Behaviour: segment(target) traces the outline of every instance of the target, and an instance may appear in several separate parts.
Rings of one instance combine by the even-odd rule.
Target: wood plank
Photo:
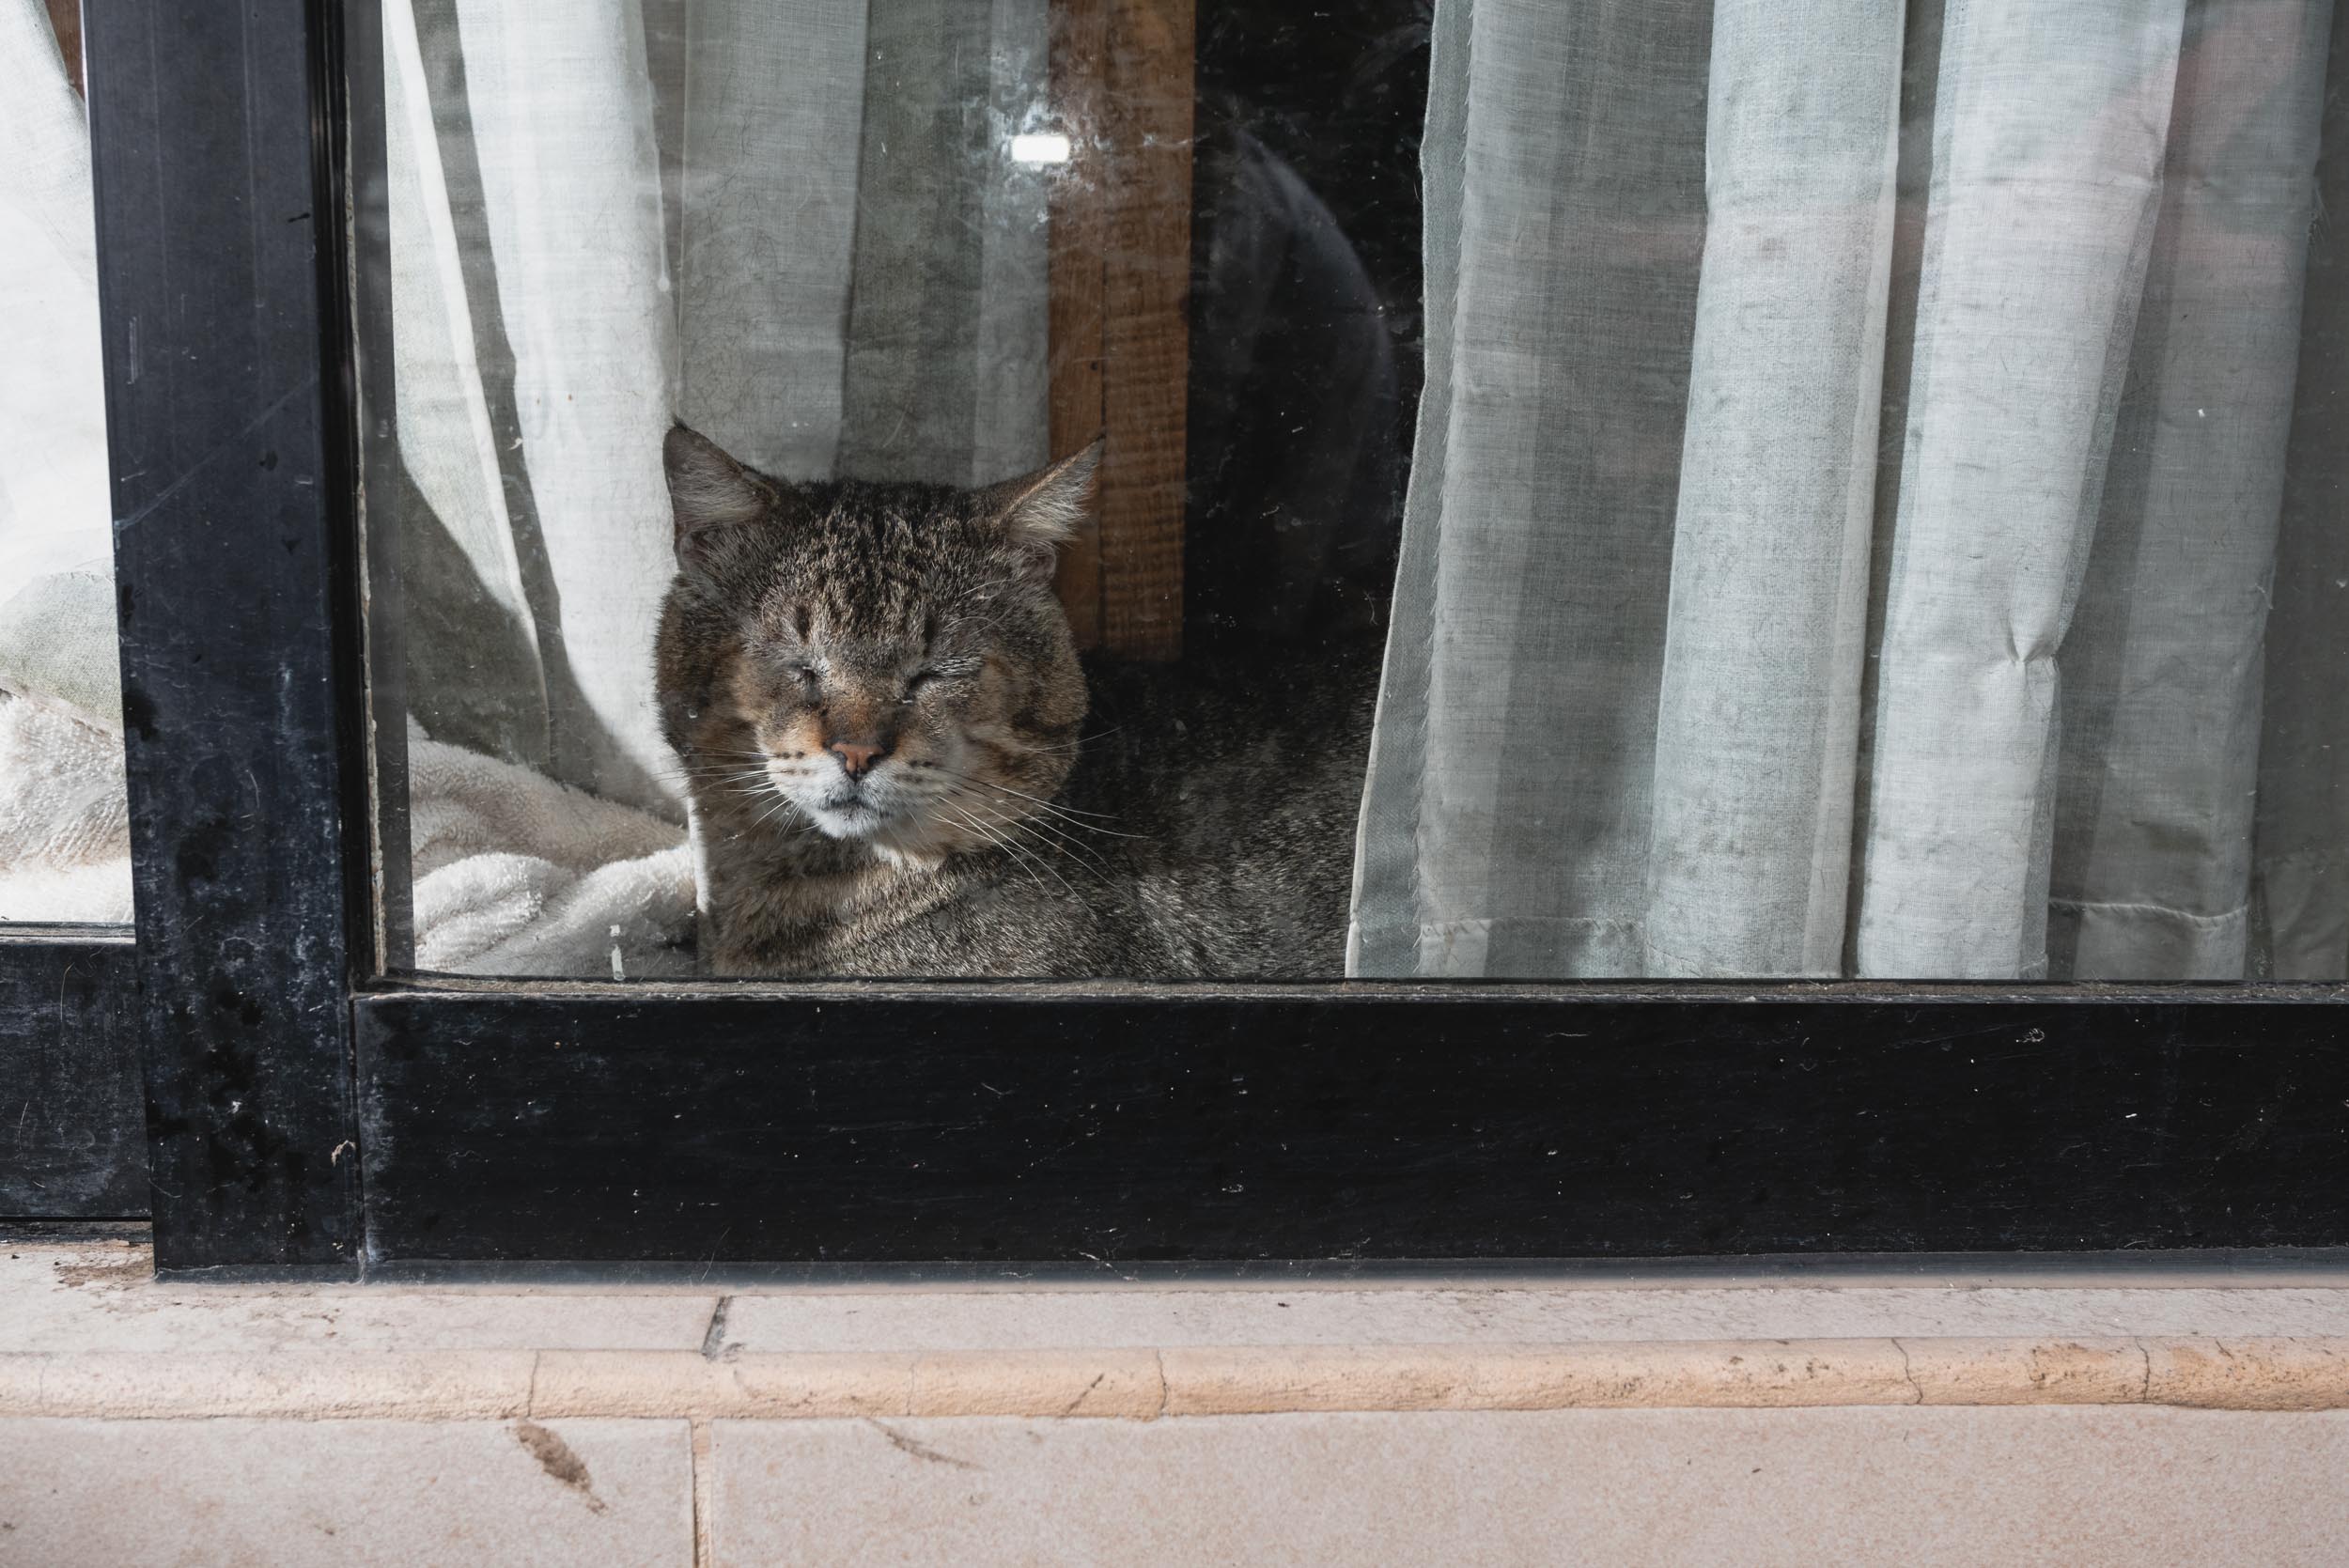
[[[49,18],[57,39],[69,78],[77,95],[85,92],[82,49],[82,24],[80,0],[45,0]]]
[[[1050,451],[1054,460],[1074,454],[1104,433],[1102,354],[1106,171],[1100,120],[1109,0],[1052,0],[1050,26],[1050,81],[1054,120],[1071,143],[1071,155],[1049,184]],[[1081,648],[1097,648],[1101,643],[1101,543],[1097,519],[1089,522],[1063,551],[1055,583]]]
[[[1181,653],[1192,119],[1195,29],[1194,0],[1109,0],[1102,128],[1108,145],[1107,223],[1103,289],[1103,397],[1107,432],[1101,492],[1102,631],[1107,648],[1134,658],[1172,660]]]

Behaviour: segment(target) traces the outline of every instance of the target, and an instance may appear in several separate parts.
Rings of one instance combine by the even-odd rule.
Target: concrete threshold
[[[8,1241],[0,1266],[0,1417],[447,1421],[626,1418],[726,1420],[950,1417],[1152,1420],[1256,1414],[2056,1405],[2300,1412],[2349,1409],[2349,1290],[1939,1285],[1860,1290],[1684,1284],[1594,1290],[1579,1282],[1238,1289],[839,1290],[300,1284],[221,1286],[156,1280],[135,1234]]]
[[[2219,1410],[2314,1411],[2349,1408],[2349,1340],[1890,1339],[1615,1343],[1554,1345],[1252,1346],[883,1353],[749,1353],[707,1358],[692,1351],[445,1351],[282,1350],[266,1353],[0,1353],[0,1416],[135,1420],[241,1417],[440,1421],[606,1418],[767,1420],[885,1417],[1003,1417],[1149,1420],[1233,1415],[1917,1405],[2142,1405]]]

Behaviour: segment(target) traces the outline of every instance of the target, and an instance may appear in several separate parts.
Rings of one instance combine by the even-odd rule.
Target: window
[[[0,1121],[0,1213],[96,1218],[141,1214],[147,1206],[133,1032],[129,1024],[131,889],[115,622],[98,280],[76,9],[16,5],[0,17],[0,135],[10,151],[0,173],[0,291],[10,324],[11,349],[0,372],[0,1075],[12,1109]]]
[[[88,41],[153,1192],[163,1265],[433,1269],[571,1261],[1019,1269],[1737,1253],[2335,1245],[2349,1080],[2332,1036],[2322,651],[2323,504],[2331,241],[2315,210],[2328,8],[2174,6],[2149,17],[1958,4],[1797,28],[1758,7],[1395,6],[1336,26],[1281,7],[1076,0],[972,11],[902,0],[789,8],[583,0],[562,18],[453,0],[303,8],[259,0],[226,17],[98,16]],[[730,964],[723,788],[751,787],[850,879],[937,872],[883,785],[984,725],[951,682],[1005,679],[1006,648],[920,611],[938,583],[1048,605],[1132,734],[1075,733],[1081,762],[1181,734],[1153,692],[1237,658],[1270,734],[1331,717],[1316,661],[1367,629],[1383,662],[1332,850],[1268,864],[1269,906],[1327,879],[1321,966],[1249,967],[1263,942],[1150,963],[1053,927],[1032,962],[963,961],[990,933]],[[1163,817],[1045,786],[988,864],[1035,910],[1079,908],[1123,831],[1267,846],[1283,820],[1252,791],[1326,758],[1279,746]],[[714,691],[735,704],[756,773],[661,774]],[[654,673],[654,620],[684,590],[730,661]],[[1264,889],[1230,877],[1223,905],[1163,923],[1202,939]],[[901,611],[895,643],[860,631],[846,582]],[[859,540],[815,579],[805,538]],[[795,794],[793,744],[825,771]]]
[[[361,346],[378,413],[367,424],[370,615],[391,970],[537,977],[1337,978],[1418,360],[1416,128],[1425,86],[1425,19],[1395,0],[1307,30],[1297,8],[1020,3],[986,10],[926,0],[794,8],[655,3],[529,10],[395,2],[382,11],[381,197],[360,218]]]

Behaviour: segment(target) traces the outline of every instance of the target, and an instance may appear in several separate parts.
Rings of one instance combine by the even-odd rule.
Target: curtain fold
[[[1599,0],[1544,7],[1439,3],[1428,132],[1429,380],[1360,839],[1350,971],[1358,974],[2218,978],[2246,972],[2263,638],[2294,380],[2328,5],[2309,0],[1919,0],[1902,16],[1851,0],[1623,10]],[[2262,817],[2264,904],[2317,907],[2304,865],[2318,832]],[[2328,792],[2290,819],[2338,818]]]
[[[461,598],[463,633],[447,639],[435,625],[410,628],[410,640],[432,649],[419,664],[434,670],[434,721],[443,735],[542,768],[548,765],[550,703],[537,625],[523,577],[484,380],[469,284],[454,219],[414,8],[410,0],[383,0],[386,193],[391,231],[405,238],[388,257],[397,375],[395,411],[401,470],[412,492],[401,567],[424,613]],[[455,668],[427,663],[442,652],[455,656]]]
[[[654,82],[660,100],[677,321],[676,413],[748,463],[801,480],[831,477],[842,438],[843,361],[856,227],[867,25],[865,0],[804,0],[785,8],[761,0],[692,0],[653,7]]]
[[[1898,142],[1903,14],[1877,0],[1843,0],[1790,8],[1774,0],[1717,0],[1706,125],[1706,223],[1680,475],[1657,725],[1643,967],[1648,974],[1826,976],[1839,973],[1843,951]]]
[[[2326,115],[2316,165],[2318,222],[2310,231],[2306,293],[2264,667],[2254,874],[2254,971],[2283,980],[2349,980],[2349,245],[2334,214],[2349,210],[2349,115]],[[2349,29],[2336,25],[2330,37],[2327,95],[2337,100],[2349,72]]]
[[[1454,0],[1435,10],[1430,41],[1430,89],[1422,144],[1423,173],[1424,371],[1390,616],[1393,628],[1412,628],[1412,635],[1390,635],[1385,647],[1355,846],[1354,893],[1346,943],[1348,974],[1394,975],[1417,973],[1420,927],[1416,890],[1419,856],[1399,850],[1399,842],[1416,834],[1427,750],[1427,694],[1432,677],[1437,551],[1441,542],[1447,448],[1454,400],[1455,322],[1459,292],[1459,250],[1465,179],[1468,56],[1475,0]]]
[[[1869,814],[1860,843],[1855,970],[1861,976],[1987,979],[2044,976],[2060,660],[2092,542],[2121,385],[2151,244],[2182,20],[2181,0],[1953,0],[1944,8],[1933,158],[1898,510],[1890,524],[1889,582],[1878,645]]]
[[[1047,231],[1043,178],[1010,159],[1011,135],[1045,120],[1046,16],[1044,0],[967,0],[942,5],[883,2],[871,12],[862,124],[863,149],[840,454],[842,474],[969,485],[1007,476],[1045,461]]]
[[[557,779],[631,804],[666,808],[670,792],[659,778],[666,754],[646,691],[646,659],[671,565],[660,444],[671,420],[675,331],[644,30],[638,0],[580,0],[561,8],[459,0],[457,14],[496,288],[512,356],[522,459],[560,615],[541,633],[558,640],[577,697],[552,718],[552,770]]]
[[[2207,0],[2187,10],[2160,210],[2093,555],[2064,659],[2069,672],[2048,939],[2051,973],[2061,978],[2236,979],[2245,975],[2263,675],[2262,668],[2295,376],[2329,7],[2319,0]]]
[[[1423,686],[1384,693],[1377,767],[1416,774],[1410,792],[1371,789],[1361,831],[1364,867],[1349,944],[1364,974],[1636,973],[1647,865],[1647,814],[1675,484],[1702,236],[1708,5],[1607,0],[1563,8],[1533,0],[1477,0],[1467,27],[1467,93],[1457,154],[1439,143],[1431,118],[1426,160],[1461,162],[1457,232],[1429,230],[1430,273],[1456,268],[1447,365],[1429,375],[1448,379],[1437,505],[1407,507],[1405,558],[1433,581],[1397,591],[1430,607],[1424,618],[1395,618],[1392,640],[1424,639]],[[1525,854],[1525,825],[1541,824],[1543,853]]]

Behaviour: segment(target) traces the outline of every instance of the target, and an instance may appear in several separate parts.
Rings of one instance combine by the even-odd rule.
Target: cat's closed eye
[[[907,677],[901,690],[900,703],[910,704],[922,689],[942,683],[951,683],[973,673],[979,668],[981,661],[970,659],[949,659],[921,668]]]

